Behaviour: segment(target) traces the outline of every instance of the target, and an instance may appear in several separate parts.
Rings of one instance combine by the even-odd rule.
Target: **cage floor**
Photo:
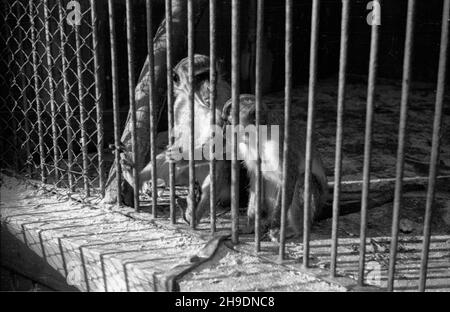
[[[70,290],[76,289],[84,291],[156,291],[167,290],[172,274],[191,267],[195,257],[204,257],[203,252],[210,238],[189,234],[182,229],[175,230],[155,222],[140,220],[124,208],[119,211],[113,211],[102,206],[79,202],[53,193],[53,189],[36,187],[27,182],[2,175],[1,200],[0,206],[2,231],[2,253],[1,264],[25,275],[30,274],[34,279],[51,288]],[[316,278],[312,275],[280,266],[255,256],[241,253],[227,244],[221,244],[211,258],[177,281],[181,291],[242,291],[246,290],[325,291],[345,291],[344,287]],[[46,262],[47,266],[42,266],[37,262],[25,263],[37,256]],[[23,251],[19,246],[24,246],[33,252],[33,257]],[[66,284],[54,276],[62,277]]]
[[[156,275],[158,280],[181,263],[189,262],[193,255],[198,255],[210,239],[208,222],[204,221],[194,233],[181,221],[175,228],[163,217],[153,221],[147,213],[137,213],[125,207],[119,209],[97,204],[81,203],[53,193],[53,189],[37,188],[24,181],[2,176],[1,199],[1,211],[2,229],[11,232],[37,254],[43,258],[77,289],[96,291],[155,290],[150,278]],[[358,241],[359,215],[355,213],[340,218],[338,272],[343,277],[332,283],[328,278],[330,239],[330,221],[326,220],[315,225],[312,230],[311,251],[311,269],[305,272],[301,266],[303,245],[300,240],[289,240],[287,246],[288,260],[281,266],[277,261],[278,245],[265,239],[262,243],[262,253],[254,254],[253,235],[240,236],[241,244],[237,246],[222,244],[213,257],[179,279],[179,289],[189,291],[342,291],[353,289],[358,265],[359,245]],[[389,216],[376,209],[370,209],[367,248],[367,273],[370,278],[367,283],[376,287],[385,287],[389,256],[388,221]],[[396,291],[416,290],[422,243],[420,229],[413,226],[411,233],[400,235]],[[450,268],[450,234],[437,233],[434,227],[430,252],[428,290],[439,291],[450,290],[448,275]],[[218,219],[219,234],[228,234],[230,222],[229,214],[223,210]],[[2,250],[2,263],[13,249]],[[440,221],[434,220],[433,225]]]

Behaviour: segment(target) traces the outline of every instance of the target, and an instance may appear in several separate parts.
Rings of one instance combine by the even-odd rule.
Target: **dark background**
[[[413,79],[419,81],[435,82],[437,74],[442,13],[442,0],[436,1],[417,1],[417,7],[413,69]],[[386,78],[401,79],[406,22],[407,0],[382,1],[382,21],[380,32],[379,77]],[[340,26],[341,18],[341,1],[333,0],[321,1],[319,57],[319,78],[326,78],[337,74],[339,65]],[[370,46],[370,27],[365,20],[370,11],[365,8],[370,1],[352,1],[350,23],[349,58],[348,74],[367,75]],[[265,0],[265,36],[274,61],[271,92],[282,89],[284,73],[284,26],[285,14],[284,1],[276,0]],[[311,0],[295,0],[294,5],[294,73],[295,85],[306,82],[308,77],[311,13]],[[219,1],[218,17],[218,52],[228,66],[230,64],[231,36],[230,24],[231,0]],[[145,0],[133,1],[135,13],[136,75],[138,75],[146,57],[146,49]],[[206,9],[200,24],[196,30],[196,53],[209,54],[208,32],[208,13]],[[125,33],[126,29],[125,14],[125,1],[116,1],[116,8],[119,44],[122,56],[126,59]],[[251,1],[242,1],[241,8],[241,48],[245,48],[250,19],[249,8]],[[164,9],[164,0],[155,1],[155,30],[163,19]]]
[[[437,78],[443,1],[417,1],[412,80],[417,81],[435,83]],[[382,17],[380,32],[379,64],[378,78],[402,79],[403,58],[406,22],[407,0],[381,1]],[[285,2],[277,0],[265,0],[265,33],[266,43],[265,55],[270,57],[263,62],[266,66],[265,70],[270,77],[265,93],[282,90],[284,86],[284,40]],[[336,77],[339,69],[339,58],[341,14],[341,0],[321,1],[319,56],[318,69],[319,79]],[[360,81],[366,81],[368,72],[370,48],[371,28],[365,20],[370,12],[366,7],[369,1],[356,0],[351,3],[348,75]],[[306,84],[308,80],[311,13],[311,0],[295,0],[294,5],[294,42],[293,73],[294,85]],[[218,1],[218,40],[218,54],[223,61],[229,77],[231,58],[231,0]],[[134,29],[136,48],[136,80],[146,59],[146,48],[145,0],[134,1],[135,22]],[[241,1],[241,53],[252,52],[248,44],[255,39],[249,33],[249,24],[255,22],[251,13],[251,1]],[[126,60],[126,37],[125,0],[116,1],[117,32],[120,60]],[[208,10],[205,10],[201,21],[196,29],[196,53],[209,55]],[[119,62],[120,82],[120,101],[122,109],[122,122],[126,117],[128,106],[127,73],[127,62]],[[164,17],[164,0],[155,1],[154,18],[154,32]],[[104,10],[100,10],[100,24],[107,39],[107,9],[105,0]],[[241,93],[252,92],[252,85],[246,77],[242,77],[241,86]],[[109,58],[107,54],[104,60],[107,82],[107,94],[111,94],[109,76]],[[107,52],[109,49],[108,40],[103,40]],[[106,102],[106,106],[112,106],[109,97]]]
[[[439,57],[443,0],[416,1],[415,39],[412,66],[412,80],[416,82],[428,82],[433,89],[436,85]],[[402,79],[407,4],[407,0],[385,1],[381,2],[381,17],[378,77],[391,79],[394,84]],[[285,0],[265,0],[264,93],[284,90],[284,56]],[[319,81],[332,78],[338,87],[339,54],[341,25],[341,0],[322,0],[320,14],[318,77]],[[368,75],[371,29],[366,20],[370,11],[366,9],[369,0],[351,0],[348,76],[354,81],[365,83]],[[308,83],[311,15],[311,0],[294,0],[293,67],[294,86],[302,86]],[[110,50],[107,0],[96,0],[99,23],[100,75],[105,86],[104,101],[105,146],[113,142],[113,123]],[[122,130],[127,118],[129,105],[128,88],[128,66],[127,62],[125,0],[115,0],[116,25],[118,54],[120,119]],[[218,0],[217,32],[218,54],[224,64],[226,78],[230,79],[231,47],[231,0]],[[5,68],[7,61],[0,62],[0,72],[6,73],[4,90],[8,90],[12,98],[20,98],[21,94],[26,94],[31,99],[35,98],[32,86],[33,71],[30,60],[24,67]],[[241,64],[254,74],[254,68],[244,60],[254,57],[254,45],[255,37],[252,31],[256,22],[254,7],[256,0],[241,1]],[[136,82],[147,57],[146,35],[146,0],[133,0],[134,10],[135,64]],[[86,17],[80,30],[82,37],[86,38],[81,53],[89,70],[83,76],[83,83],[86,87],[85,107],[94,112],[93,66],[90,33],[90,12]],[[77,119],[78,107],[76,81],[76,64],[74,56],[74,32],[66,26],[70,48],[66,52],[71,60],[68,78],[73,86],[69,102]],[[209,18],[207,8],[196,28],[196,53],[209,55]],[[37,47],[41,62],[39,68],[41,82],[46,89],[47,68],[45,58],[43,23],[43,5],[39,5],[36,28],[40,29],[38,38],[40,43]],[[25,91],[18,88],[11,88],[9,83],[15,79],[7,73],[26,72],[29,85]],[[56,103],[63,103],[60,65],[61,59],[56,58],[53,76],[58,82],[55,93]],[[154,0],[154,33],[164,19],[164,0]],[[53,55],[59,55],[57,19],[57,10],[53,9],[50,26],[55,34],[51,46]],[[8,48],[3,58],[7,60],[12,57],[8,53],[19,49],[18,28],[13,28],[12,37],[18,39],[8,41]],[[243,74],[241,78],[241,93],[253,93],[253,77]],[[49,93],[44,90],[39,94],[47,112],[43,116],[46,125],[50,120]],[[95,133],[96,119],[92,112],[86,124],[88,133]],[[31,54],[30,37],[22,45],[26,57]],[[82,12],[89,12],[90,0],[81,0]],[[20,23],[24,30],[29,28],[29,18],[22,18]],[[17,21],[13,13],[7,16],[13,27]],[[4,137],[12,136],[12,130],[7,123]],[[96,152],[93,136],[89,144],[89,151]],[[74,144],[74,152],[79,152],[80,144]],[[49,0],[50,7],[55,7],[57,1]],[[47,134],[44,139],[51,145],[51,137]],[[0,40],[8,38],[9,33],[4,33]],[[32,121],[36,118],[32,112],[28,116]],[[450,114],[449,108],[444,107],[444,114]],[[164,130],[164,117],[162,119],[160,130]]]

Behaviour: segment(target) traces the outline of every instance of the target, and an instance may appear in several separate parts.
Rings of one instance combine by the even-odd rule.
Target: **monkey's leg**
[[[250,183],[249,195],[249,199],[247,211],[247,224],[246,228],[241,231],[243,234],[247,234],[254,233],[255,227],[256,210],[257,202],[256,189],[255,184],[252,180]],[[265,233],[269,227],[269,221],[266,200],[265,201],[266,191],[266,181],[262,180],[261,183],[261,197],[260,218],[261,222],[260,225],[262,233]]]
[[[289,223],[296,236],[297,237],[302,235],[303,228],[304,214],[304,180],[300,178],[297,181],[293,197],[291,206],[289,210]],[[316,220],[320,211],[320,201],[322,196],[323,196],[320,182],[318,180],[314,174],[311,179],[311,202],[310,207],[311,211],[310,216],[310,225],[315,220]]]
[[[217,192],[216,197],[217,203],[221,203],[225,204],[229,203],[230,199],[230,188],[229,163],[225,161],[217,161],[216,186]],[[207,175],[204,180],[202,184],[201,191],[201,197],[198,203],[195,208],[195,219],[197,224],[199,223],[206,212],[210,210],[210,194],[211,180],[210,175]],[[190,223],[192,216],[194,212],[188,209],[185,214],[185,220]]]
[[[273,203],[272,213],[270,217],[270,228],[269,235],[272,241],[280,242],[281,217],[282,203],[282,190],[280,185],[275,189],[277,189],[276,199]],[[287,185],[285,193],[288,212],[289,213],[290,208],[293,198],[295,191],[297,178],[298,176],[297,171],[292,172],[288,172],[287,180]],[[290,232],[288,227],[286,227],[286,237],[290,237],[294,234]]]
[[[303,218],[304,196],[304,184],[303,179],[299,178],[296,183],[294,192],[291,206],[290,207],[288,216],[289,224],[294,232],[296,237],[301,236],[303,228]]]
[[[208,211],[210,207],[210,186],[211,182],[210,179],[210,175],[208,175],[203,182],[201,189],[201,196],[199,201],[196,207],[195,206],[195,211],[192,211],[192,207],[195,205],[187,205],[187,209],[184,216],[185,221],[189,224],[191,224],[192,217],[195,212],[195,217],[196,225],[199,224],[202,218],[206,211]]]
[[[240,231],[244,234],[249,234],[254,233],[255,225],[256,206],[257,204],[256,190],[254,181],[254,178],[251,178],[249,193],[249,200],[247,210],[247,224],[245,228]]]

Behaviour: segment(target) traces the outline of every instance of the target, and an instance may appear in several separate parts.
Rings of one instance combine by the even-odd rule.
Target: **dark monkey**
[[[262,201],[263,227],[270,227],[273,240],[277,238],[281,208],[281,199],[283,152],[284,124],[284,113],[280,111],[272,111],[262,108],[261,117],[261,124],[269,127],[275,125],[279,126],[279,136],[267,135],[268,139],[261,138],[260,142],[262,177]],[[292,196],[288,209],[288,217],[290,228],[295,236],[302,235],[303,221],[305,148],[304,130],[299,121],[293,118],[291,122],[293,134],[291,144],[292,153],[290,161],[291,167],[287,170],[295,185],[294,189],[288,191]],[[248,214],[250,226],[254,224],[256,201],[255,187],[256,187],[257,154],[255,141],[251,142],[252,129],[238,132],[238,153],[248,171],[250,180]],[[326,200],[328,192],[327,180],[320,156],[314,146],[313,151],[312,178],[311,214],[311,220],[315,220],[320,214]],[[255,123],[255,97],[251,95],[241,95],[240,102],[240,125],[244,128]],[[223,118],[231,124],[232,120],[231,109],[231,100],[225,104],[223,111]],[[254,134],[256,137],[256,128],[253,126]]]

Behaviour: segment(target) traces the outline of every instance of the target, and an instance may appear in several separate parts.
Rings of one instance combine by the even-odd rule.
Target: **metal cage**
[[[121,150],[121,122],[119,105],[121,88],[118,67],[117,26],[113,0],[108,0],[109,38],[99,37],[98,1],[90,0],[75,1],[51,0],[36,0],[1,1],[2,22],[0,33],[3,48],[0,60],[2,88],[0,121],[2,130],[0,154],[2,169],[79,193],[86,197],[104,197],[107,180],[106,168],[114,162],[117,176],[117,198],[120,198],[121,186],[120,154]],[[425,218],[424,222],[423,247],[419,286],[420,291],[425,291],[431,230],[431,217],[439,156],[440,134],[446,79],[450,13],[450,0],[444,0],[437,89]],[[394,208],[391,239],[388,289],[393,291],[399,231],[399,214],[402,204],[403,169],[405,160],[405,142],[414,36],[416,0],[408,0],[405,50],[403,72],[400,125],[399,129]],[[338,218],[340,210],[343,135],[351,0],[342,0],[341,31],[337,114],[335,173],[330,276],[335,277],[338,264]],[[358,284],[363,285],[365,280],[367,212],[370,195],[371,149],[379,44],[380,25],[371,25],[370,65],[369,69],[365,139]],[[320,0],[312,0],[309,72],[309,87],[305,167],[305,198],[310,198],[311,187],[312,141],[316,109]],[[133,28],[132,0],[126,0],[126,24],[128,80],[132,151],[133,159],[137,159],[138,148],[135,91],[135,46]],[[290,133],[289,127],[292,98],[293,44],[293,0],[285,0],[285,115],[284,156],[289,152]],[[150,115],[150,159],[155,163],[155,149],[156,113],[154,105],[155,80],[154,39],[152,14],[153,4],[151,0],[147,0],[148,85],[150,98],[146,112]],[[240,24],[241,0],[232,0],[231,78],[233,113],[239,112]],[[257,0],[256,57],[255,89],[257,106],[256,127],[260,124],[260,113],[262,101],[262,47],[264,24],[264,0]],[[173,117],[172,44],[172,0],[165,0],[165,25],[167,48],[167,100],[169,127],[174,123]],[[209,15],[211,106],[215,110],[217,50],[220,44],[216,38],[216,0],[209,0]],[[233,140],[232,180],[231,185],[232,241],[239,244],[238,226],[239,206],[239,165],[236,142]],[[193,82],[195,1],[187,0],[187,32],[189,67],[189,80]],[[190,93],[191,113],[188,117],[191,123],[189,196],[191,204],[195,204],[194,129],[194,94]],[[308,269],[310,256],[310,201],[306,199],[304,208],[303,265]],[[287,202],[285,190],[288,186],[285,178],[282,193],[280,260],[285,259]],[[114,126],[114,159],[106,159],[104,129],[106,113]],[[170,220],[175,224],[176,202],[174,167],[170,168]],[[258,200],[255,230],[255,251],[261,251],[260,214],[260,200]],[[211,203],[215,203],[217,189],[215,184],[216,162],[211,160],[210,167],[212,179]],[[100,61],[106,49],[110,58],[110,69],[101,68]],[[215,231],[215,204],[211,204],[211,232]],[[111,92],[112,105],[110,110],[105,109],[106,92]],[[152,168],[153,194],[156,194],[156,165]],[[139,211],[139,191],[134,191],[135,208]],[[105,74],[110,74],[111,90],[105,87]],[[138,190],[138,175],[135,167],[134,189]],[[153,213],[156,218],[157,196],[153,200]],[[290,164],[286,160],[283,171],[285,177]],[[261,188],[257,188],[257,197],[261,197]],[[260,172],[256,178],[260,186]],[[215,116],[210,123],[216,124]]]

